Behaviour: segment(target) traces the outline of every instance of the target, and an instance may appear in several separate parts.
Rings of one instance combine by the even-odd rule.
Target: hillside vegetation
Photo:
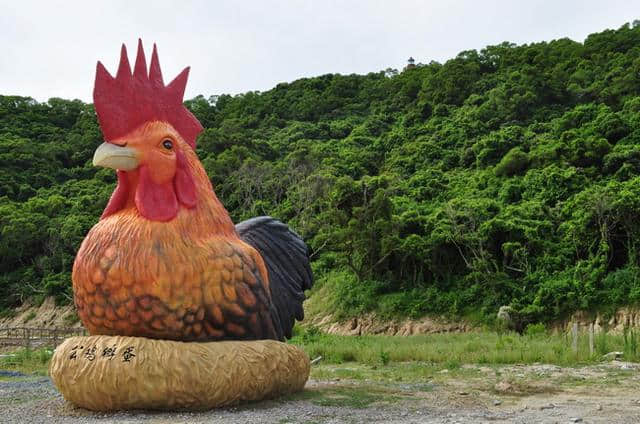
[[[199,97],[186,102],[206,128],[198,142],[198,153],[220,196],[235,221],[267,213],[289,223],[312,246],[314,271],[325,306],[342,317],[372,310],[385,315],[421,316],[427,314],[467,315],[489,320],[501,305],[512,305],[528,322],[547,321],[579,309],[602,310],[640,302],[640,27],[635,24],[591,35],[582,43],[565,39],[519,46],[507,43],[464,52],[443,64],[433,62],[400,72],[391,70],[363,75],[327,75],[280,84],[268,92]],[[26,97],[0,96],[0,307],[12,307],[31,297],[56,296],[60,302],[70,301],[70,272],[76,249],[105,206],[115,183],[114,172],[91,166],[92,153],[102,140],[92,105],[54,98],[43,104]]]

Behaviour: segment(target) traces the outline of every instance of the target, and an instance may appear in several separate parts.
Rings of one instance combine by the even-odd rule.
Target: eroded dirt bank
[[[479,328],[473,324],[464,320],[451,321],[443,317],[425,317],[417,319],[382,319],[371,313],[341,321],[336,321],[331,314],[318,314],[307,317],[303,324],[316,326],[323,331],[331,334],[352,335],[378,334],[403,336],[421,334],[456,332],[468,332]],[[56,306],[54,298],[48,298],[40,305],[33,305],[26,303],[15,311],[11,317],[0,318],[0,327],[18,327],[64,328],[73,327],[78,328],[83,327],[77,316],[74,305]],[[574,322],[578,323],[580,331],[587,331],[592,324],[596,333],[603,331],[618,333],[623,332],[625,327],[640,328],[640,307],[624,307],[611,314],[591,313],[580,311],[573,314],[569,318],[552,323],[551,330],[563,332],[570,331]]]
[[[83,327],[79,321],[76,314],[74,305],[70,304],[62,306],[56,306],[55,301],[53,297],[48,297],[41,305],[33,305],[27,302],[15,310],[12,316],[0,318],[0,328],[5,327],[15,327],[62,328]]]
[[[308,318],[306,322],[317,327],[323,331],[331,334],[350,335],[380,334],[405,336],[410,335],[455,332],[467,332],[480,328],[477,326],[464,320],[451,321],[443,317],[425,317],[417,319],[381,319],[374,314],[367,314],[338,322],[330,315],[317,315]],[[571,331],[574,322],[578,324],[579,331],[586,332],[592,324],[595,333],[605,332],[622,333],[626,327],[640,329],[640,308],[635,307],[624,307],[611,314],[595,313],[590,313],[583,311],[578,311],[566,319],[554,322],[549,326],[551,331],[566,332]]]

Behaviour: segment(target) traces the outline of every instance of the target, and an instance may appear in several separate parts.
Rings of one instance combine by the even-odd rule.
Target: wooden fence
[[[25,348],[48,347],[55,347],[61,343],[68,337],[74,336],[87,335],[87,331],[83,328],[45,328],[23,327],[7,327],[5,328],[0,328],[0,346],[21,346]]]

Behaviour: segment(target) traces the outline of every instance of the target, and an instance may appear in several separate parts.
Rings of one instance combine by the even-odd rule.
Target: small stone
[[[494,400],[493,403],[494,406],[498,406],[501,405],[502,402],[499,400]]]
[[[551,403],[548,403],[550,404],[540,406],[539,408],[540,410],[551,409],[555,408],[555,405]]]
[[[448,373],[449,371],[448,369],[444,369],[440,371],[438,372],[440,373]]]
[[[461,391],[457,393],[460,395],[468,395],[469,393],[465,391]]]
[[[570,421],[574,423],[578,423],[583,421],[582,418],[578,417],[572,417],[574,418],[570,418]]]
[[[494,387],[494,389],[498,392],[503,392],[501,393],[512,391],[513,387],[511,384],[506,381],[502,381],[497,383]]]
[[[623,356],[623,352],[615,351],[605,354],[602,358],[605,360],[615,360],[620,358]]]

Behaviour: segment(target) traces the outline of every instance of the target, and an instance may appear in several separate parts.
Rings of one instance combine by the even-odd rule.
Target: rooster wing
[[[309,259],[309,250],[303,240],[285,224],[268,216],[262,216],[243,221],[235,226],[237,234],[240,238],[259,252],[263,259],[267,269],[272,300],[271,315],[278,339],[291,338],[295,319],[300,320],[304,319],[303,303],[305,296],[304,291],[311,288],[313,280]]]

